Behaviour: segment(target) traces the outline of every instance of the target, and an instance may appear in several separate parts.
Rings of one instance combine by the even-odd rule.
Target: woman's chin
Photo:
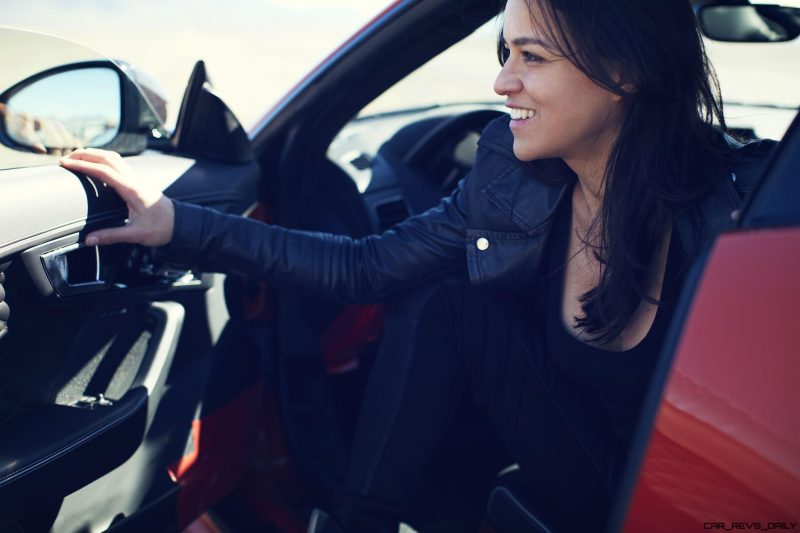
[[[526,162],[541,158],[537,150],[528,143],[526,143],[516,138],[515,139],[513,145],[513,152],[517,159]]]

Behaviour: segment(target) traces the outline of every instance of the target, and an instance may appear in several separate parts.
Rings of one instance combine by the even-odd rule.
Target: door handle
[[[101,279],[101,259],[99,247],[86,247],[80,243],[76,243],[45,253],[41,255],[41,261],[45,272],[57,294],[61,296],[66,296],[108,289],[111,285],[106,281]]]
[[[48,296],[52,295],[63,296],[106,290],[112,287],[112,284],[102,278],[101,261],[101,253],[99,247],[86,247],[80,240],[80,234],[74,233],[34,247],[22,252],[21,257],[32,280],[43,295]]]

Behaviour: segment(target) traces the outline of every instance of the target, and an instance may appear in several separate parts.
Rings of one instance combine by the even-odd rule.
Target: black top
[[[682,283],[684,259],[674,231],[670,243],[660,300],[654,321],[644,339],[631,349],[623,351],[611,351],[591,346],[575,338],[568,330],[562,319],[561,307],[564,282],[564,274],[571,228],[571,200],[563,201],[556,214],[550,243],[543,262],[543,273],[541,286],[545,326],[546,345],[552,359],[571,379],[595,391],[608,410],[614,433],[623,440],[629,440],[633,433],[641,403],[672,318]]]

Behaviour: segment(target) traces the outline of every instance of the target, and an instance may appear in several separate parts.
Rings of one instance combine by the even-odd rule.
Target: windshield
[[[725,107],[725,117],[731,127],[751,127],[760,138],[781,139],[795,115],[800,104],[800,93],[797,89],[800,85],[800,39],[781,43],[737,43],[713,41],[706,39],[705,44],[707,52],[718,77]],[[781,0],[780,5],[800,7],[800,0]],[[752,1],[752,5],[769,3]]]

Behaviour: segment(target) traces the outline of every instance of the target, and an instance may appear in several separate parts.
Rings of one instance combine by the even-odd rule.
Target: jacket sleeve
[[[202,270],[242,274],[282,282],[287,282],[327,293],[347,301],[364,301],[378,299],[403,288],[465,266],[465,231],[467,207],[465,188],[468,177],[461,181],[451,196],[444,198],[438,206],[408,219],[381,234],[355,239],[345,236],[288,229],[174,200],[175,220],[172,242],[158,251],[177,263],[196,266]]]

